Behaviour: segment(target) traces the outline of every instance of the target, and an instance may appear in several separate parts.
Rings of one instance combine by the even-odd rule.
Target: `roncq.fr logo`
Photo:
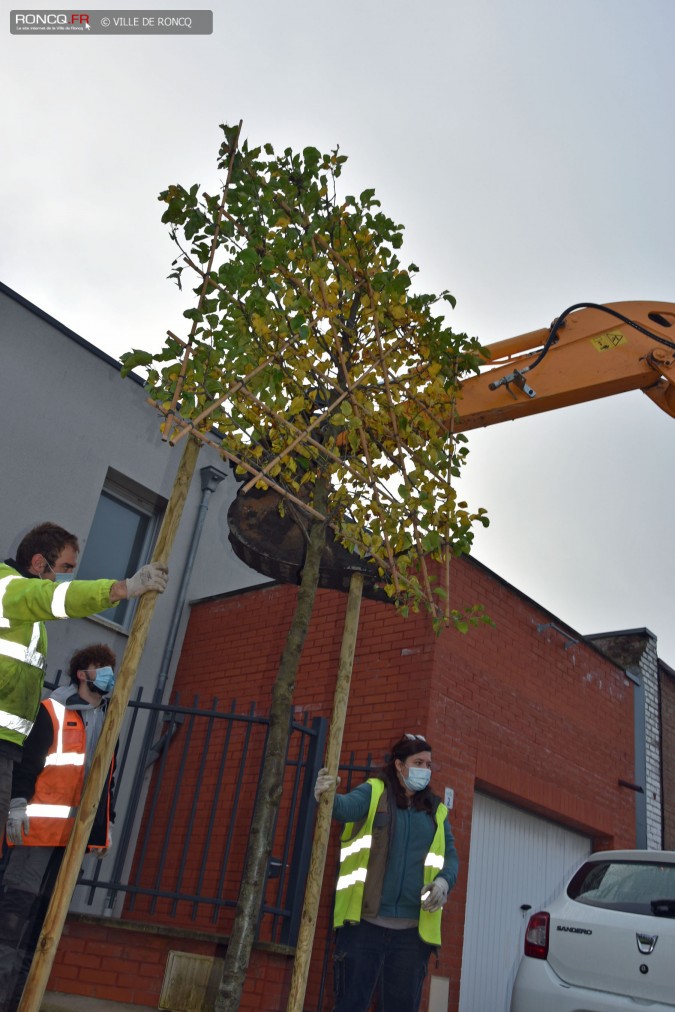
[[[38,26],[61,25],[83,25],[88,26],[90,22],[90,17],[88,13],[76,12],[70,14],[53,12],[15,12],[15,24]]]

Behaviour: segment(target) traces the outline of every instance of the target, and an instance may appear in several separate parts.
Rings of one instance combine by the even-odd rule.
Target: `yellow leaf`
[[[306,406],[305,398],[300,394],[292,399],[287,412],[292,415],[296,415],[305,410]]]

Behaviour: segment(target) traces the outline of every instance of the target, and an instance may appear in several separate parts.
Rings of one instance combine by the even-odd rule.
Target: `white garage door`
[[[475,794],[473,810],[460,994],[459,1012],[508,1012],[511,990],[522,951],[523,936],[530,914],[543,907],[559,893],[570,873],[591,852],[591,841],[584,836],[485,795]]]

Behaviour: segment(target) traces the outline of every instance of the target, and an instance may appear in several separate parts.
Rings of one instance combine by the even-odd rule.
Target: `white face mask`
[[[425,789],[429,785],[431,774],[431,770],[424,767],[415,767],[411,768],[403,767],[407,769],[408,777],[403,772],[401,775],[406,788],[414,792],[418,792]]]

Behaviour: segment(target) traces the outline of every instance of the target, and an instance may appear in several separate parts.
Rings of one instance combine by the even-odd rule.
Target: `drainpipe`
[[[636,807],[636,848],[641,849],[646,849],[648,845],[647,826],[647,774],[646,751],[646,706],[644,678],[638,671],[632,670],[629,675],[634,685],[634,724],[635,746],[635,782],[644,789],[635,795]]]
[[[160,668],[152,701],[156,703],[161,701],[168,678],[168,673],[175,645],[181,618],[187,596],[188,587],[196,556],[208,507],[210,496],[215,490],[220,482],[226,478],[226,473],[209,465],[200,469],[202,496],[196,517],[187,557],[183,570],[169,630],[160,664]]]
[[[195,519],[192,535],[161,660],[152,700],[153,704],[160,704],[167,684],[169,669],[187,596],[188,588],[209,504],[210,497],[222,480],[226,478],[226,473],[208,465],[200,469],[202,496]],[[104,915],[111,916],[117,892],[114,886],[120,880],[126,861],[131,859],[132,853],[130,843],[132,835],[138,828],[135,816],[132,822],[126,815],[130,812],[137,812],[144,785],[146,771],[159,754],[152,755],[152,747],[157,730],[159,710],[154,708],[150,711],[141,746],[139,758],[147,757],[143,767],[139,762],[136,768],[118,844],[115,849],[115,856],[110,878],[113,884],[107,895]]]

